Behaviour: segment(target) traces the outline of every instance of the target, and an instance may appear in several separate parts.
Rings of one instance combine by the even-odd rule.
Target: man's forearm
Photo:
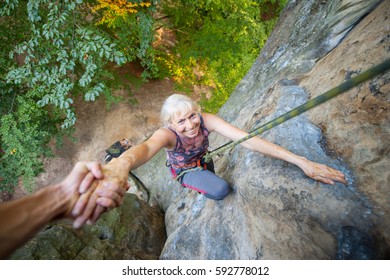
[[[55,218],[64,214],[67,210],[68,201],[66,197],[61,191],[59,185],[54,185],[45,188],[32,195],[13,201],[4,203],[0,205],[0,258],[3,259],[7,257],[12,251],[21,245],[34,235],[46,224]]]

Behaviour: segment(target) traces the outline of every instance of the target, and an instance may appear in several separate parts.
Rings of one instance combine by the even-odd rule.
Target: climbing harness
[[[203,170],[207,169],[207,165],[204,161],[199,159],[199,160],[193,163],[183,166],[176,166],[170,163],[166,162],[166,166],[170,167],[171,168],[171,172],[173,176],[173,179],[178,181],[179,183],[180,181],[180,179],[187,173],[195,171]],[[174,169],[175,168],[180,169],[185,169],[176,174],[176,173]]]
[[[250,131],[248,135],[238,140],[229,142],[219,147],[212,151],[207,153],[203,158],[206,163],[210,161],[214,155],[219,155],[231,148],[272,128],[285,122],[290,119],[295,117],[319,105],[360,84],[377,75],[385,72],[390,69],[390,58],[381,63],[354,77],[319,96],[291,110],[277,118],[272,120],[265,124],[251,131]]]
[[[203,170],[204,170],[204,167],[202,166],[197,166],[195,167],[181,171],[175,178],[174,176],[174,180],[176,180],[180,182],[180,179],[186,174],[190,172],[198,171]]]

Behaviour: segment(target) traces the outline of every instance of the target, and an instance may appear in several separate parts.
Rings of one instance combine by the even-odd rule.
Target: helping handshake
[[[103,213],[121,205],[125,194],[129,187],[126,180],[127,176],[122,176],[120,178],[110,170],[109,165],[102,166],[97,162],[78,162],[66,178],[61,182],[42,189],[31,195],[12,201],[0,204],[0,259],[7,257],[14,250],[33,236],[46,224],[55,219],[62,218],[69,218],[73,220],[73,227],[80,228],[86,223],[94,223],[100,216]],[[106,180],[109,176],[110,180]]]
[[[111,172],[108,165],[102,166],[96,162],[92,162],[86,163],[82,162],[78,162],[72,171],[64,181],[62,182],[64,190],[68,190],[70,198],[69,210],[65,215],[65,217],[74,219],[73,225],[75,228],[79,228],[87,222],[94,223],[100,216],[103,213],[121,205],[123,200],[124,195],[129,188],[128,182],[124,180],[127,176],[120,178],[113,172]],[[106,180],[109,176],[110,180]]]

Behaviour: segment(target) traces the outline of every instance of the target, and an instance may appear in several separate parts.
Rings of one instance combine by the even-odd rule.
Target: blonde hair
[[[185,95],[179,94],[173,94],[166,99],[161,109],[160,117],[164,125],[168,125],[176,115],[181,114],[186,114],[190,111],[193,110],[197,112],[200,112],[200,108],[196,102],[189,97]]]

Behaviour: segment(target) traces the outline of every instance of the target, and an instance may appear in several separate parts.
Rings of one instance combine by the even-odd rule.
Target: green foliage
[[[228,0],[210,1],[206,0],[194,1],[183,0],[179,1],[164,1],[164,13],[169,16],[177,32],[179,44],[176,50],[176,56],[180,56],[180,63],[167,59],[172,75],[176,77],[181,89],[200,84],[206,85],[213,88],[211,99],[204,96],[202,106],[205,111],[216,112],[227,99],[237,84],[241,80],[253,63],[271,32],[280,12],[287,1],[268,1]],[[201,78],[190,74],[194,69],[196,64],[204,74]]]
[[[100,71],[107,62],[111,61],[117,64],[123,64],[125,59],[121,52],[117,51],[113,43],[97,30],[91,30],[89,26],[81,26],[85,15],[75,12],[76,4],[81,4],[77,1],[62,1],[61,4],[49,1],[40,1],[48,5],[39,5],[39,1],[27,1],[27,13],[31,24],[32,38],[16,46],[13,56],[19,56],[24,55],[24,64],[9,71],[6,76],[7,83],[25,85],[34,92],[39,100],[38,105],[42,107],[51,104],[63,110],[65,117],[62,128],[71,127],[75,122],[76,118],[72,108],[73,99],[68,95],[74,90],[76,82],[82,90],[86,101],[93,101],[105,90],[105,85],[99,78]]]
[[[0,110],[1,114],[0,145],[2,151],[0,165],[0,190],[12,190],[19,178],[23,178],[24,185],[30,186],[33,178],[42,170],[42,158],[50,154],[49,141],[67,133],[59,128],[70,131],[76,120],[73,105],[73,97],[82,94],[86,101],[93,101],[100,95],[111,97],[110,91],[105,82],[108,77],[105,66],[109,61],[119,65],[126,62],[126,58],[111,41],[107,35],[86,20],[87,11],[81,0],[50,1],[46,0],[27,1],[7,0],[0,5],[0,28],[7,31],[1,33],[0,58]]]
[[[156,55],[157,51],[153,48],[153,43],[155,39],[154,20],[153,15],[156,11],[156,6],[159,1],[152,1],[150,6],[143,7],[139,6],[136,7],[136,12],[128,12],[123,15],[118,15],[102,22],[98,20],[103,16],[107,9],[99,10],[100,16],[96,19],[96,23],[102,25],[115,39],[118,49],[122,50],[128,61],[136,61],[140,63],[144,70],[141,75],[145,82],[148,78],[155,78],[159,75],[158,71],[159,71],[156,60]],[[145,1],[133,0],[129,0],[128,3],[139,4]],[[117,7],[119,11],[121,7]]]
[[[11,113],[1,115],[0,123],[1,127],[0,133],[2,153],[0,163],[1,190],[5,190],[12,191],[12,188],[17,185],[18,180],[22,177],[24,185],[32,191],[32,180],[42,169],[43,165],[41,161],[43,156],[51,156],[50,150],[46,148],[46,144],[50,141],[52,135],[57,133],[56,128],[53,123],[60,121],[60,118],[39,107],[34,101],[27,97],[19,95],[16,98],[14,105],[17,109]]]

